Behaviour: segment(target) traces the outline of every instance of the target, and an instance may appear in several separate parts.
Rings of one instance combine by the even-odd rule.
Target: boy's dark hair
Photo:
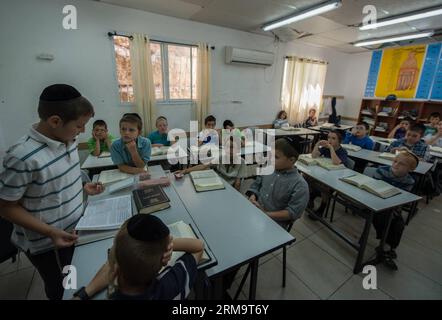
[[[167,122],[167,118],[163,116],[159,116],[156,120],[156,125],[157,125],[159,121],[163,120]]]
[[[440,119],[441,117],[439,112],[433,112],[429,115],[428,119],[433,118],[438,118]]]
[[[291,144],[291,143],[284,138],[280,138],[275,141],[275,149],[280,151],[288,158],[295,158],[295,162],[296,162],[299,156],[298,152],[295,149]]]
[[[407,116],[407,117],[404,118],[400,120],[400,122],[404,121],[408,121],[411,125],[413,121],[413,119]]]
[[[123,122],[131,123],[132,124],[136,124],[139,131],[143,130],[142,129],[142,121],[140,117],[138,115],[134,114],[125,114],[121,119],[119,123],[120,128]]]
[[[232,121],[230,120],[225,120],[223,123],[223,127],[225,130],[227,126],[234,127],[234,125]]]
[[[80,92],[73,87],[65,84],[55,84],[45,88],[41,94],[39,100],[38,113],[41,120],[46,120],[52,116],[58,116],[65,123],[79,119],[82,116],[94,116],[94,110],[92,104],[80,94]]]
[[[329,134],[332,133],[336,135],[338,139],[338,142],[341,143],[343,139],[343,136],[341,132],[337,130],[333,130],[329,131]]]
[[[359,123],[358,121],[357,126],[362,125],[364,126],[366,130],[369,130],[369,124],[367,122],[363,121],[360,122]]]
[[[409,130],[412,131],[419,133],[422,137],[423,136],[425,132],[426,128],[423,124],[417,123],[419,124],[413,124],[415,125],[411,126]]]
[[[96,120],[95,122],[94,120],[93,127],[94,129],[97,126],[104,126],[105,128],[106,129],[107,129],[107,125],[105,121],[103,120]]]
[[[277,114],[276,119],[280,119],[280,118],[282,114],[282,113],[286,113],[286,111],[284,110],[280,110]]]
[[[208,122],[216,122],[216,118],[212,115],[210,115],[206,117],[204,122],[205,124],[206,126]]]
[[[127,115],[130,115],[136,117],[140,120],[142,121],[142,119],[138,113],[125,113],[123,116],[123,117]]]
[[[161,259],[168,246],[170,233],[168,228],[157,216],[149,215],[137,214],[126,221],[122,226],[115,239],[115,258],[121,271],[120,275],[128,285],[137,287],[142,286],[148,287],[156,277],[162,266]]]

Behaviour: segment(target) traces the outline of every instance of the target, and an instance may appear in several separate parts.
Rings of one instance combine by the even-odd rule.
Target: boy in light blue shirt
[[[111,149],[111,156],[114,164],[118,166],[119,170],[126,173],[134,174],[143,173],[151,155],[151,143],[149,139],[141,136],[142,124],[141,118],[132,114],[125,114],[119,123],[121,138],[113,142]]]
[[[364,149],[373,150],[374,146],[374,142],[368,137],[367,133],[369,129],[369,125],[365,122],[359,122],[356,126],[352,131],[353,132],[346,132],[346,135],[344,139],[343,144],[351,144],[359,146]]]
[[[151,142],[153,147],[169,146],[172,144],[171,143],[168,139],[168,124],[167,119],[163,116],[161,116],[157,118],[156,122],[156,126],[157,130],[149,134],[148,138]]]

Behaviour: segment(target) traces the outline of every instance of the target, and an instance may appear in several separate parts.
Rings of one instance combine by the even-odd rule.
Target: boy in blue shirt
[[[388,136],[389,139],[401,139],[405,137],[407,131],[410,127],[412,119],[408,117],[407,117],[403,119],[402,119],[399,124],[395,127],[391,131]]]
[[[364,149],[373,150],[374,146],[374,142],[368,137],[367,133],[369,129],[369,125],[365,122],[359,122],[356,126],[352,131],[353,132],[346,132],[346,135],[344,139],[343,144],[351,144],[359,146]]]
[[[152,147],[156,147],[169,146],[171,145],[171,143],[168,139],[168,124],[167,119],[163,116],[161,116],[157,118],[156,122],[156,126],[157,130],[152,132],[148,137],[152,144]]]
[[[185,299],[196,281],[197,265],[201,259],[205,245],[200,239],[182,238],[172,239],[169,229],[158,217],[151,215],[137,214],[126,221],[121,227],[115,238],[113,247],[109,251],[108,261],[102,267],[88,285],[79,289],[74,295],[74,299],[88,300],[99,292],[108,287],[108,298],[114,300],[160,300]],[[171,257],[172,251],[182,251],[187,252],[172,266],[168,266],[161,271],[162,267],[167,265]]]
[[[142,122],[140,118],[132,114],[126,114],[119,122],[121,138],[113,142],[111,149],[111,156],[114,164],[118,166],[119,170],[126,173],[136,174],[145,172],[145,167],[150,159],[151,151],[151,143],[149,139],[141,136]]]

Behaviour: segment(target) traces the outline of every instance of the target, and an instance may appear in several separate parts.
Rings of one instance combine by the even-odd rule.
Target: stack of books
[[[197,192],[209,191],[223,189],[225,188],[222,180],[214,170],[210,169],[210,170],[195,171],[190,173],[190,176],[192,180],[194,187]]]

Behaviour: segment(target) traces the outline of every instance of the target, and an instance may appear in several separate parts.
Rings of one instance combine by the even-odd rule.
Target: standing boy
[[[62,282],[63,278],[62,270],[64,266],[70,264],[74,250],[74,244],[77,238],[73,230],[83,212],[83,192],[76,138],[79,133],[84,132],[86,124],[94,114],[93,106],[73,87],[61,83],[47,87],[41,94],[38,109],[40,121],[32,126],[29,133],[8,149],[3,162],[4,169],[0,174],[0,215],[14,224],[11,241],[25,253],[44,281],[46,294],[49,299],[61,299],[63,294]],[[84,185],[84,190],[90,195],[103,192],[102,186],[94,182]]]

